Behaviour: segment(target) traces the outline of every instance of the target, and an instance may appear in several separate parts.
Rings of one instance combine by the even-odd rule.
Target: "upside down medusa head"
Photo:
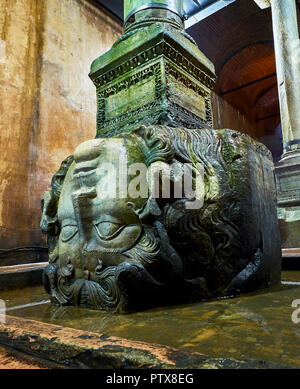
[[[44,273],[44,285],[54,303],[62,305],[78,305],[119,312],[131,312],[160,305],[200,301],[264,288],[277,283],[280,278],[280,242],[278,229],[272,159],[267,148],[244,134],[230,130],[191,130],[158,126],[140,126],[130,133],[125,133],[114,137],[90,140],[79,145],[72,156],[65,160],[53,178],[51,190],[45,193],[42,201],[43,213],[41,224],[43,232],[47,233],[50,256],[50,262]],[[119,171],[125,167],[120,165],[125,161],[130,166],[135,163],[144,166],[170,166],[170,196],[153,196],[152,184],[153,176],[147,175],[139,186],[147,186],[146,196],[119,195],[121,180],[130,186],[134,177],[129,174],[116,181],[116,196],[102,196],[112,173],[99,168],[105,163]],[[185,163],[191,166],[193,187],[199,166],[203,169],[203,198],[200,207],[188,206],[193,199],[185,194],[175,196],[175,187],[179,183]],[[158,183],[160,195],[163,181],[160,173]],[[145,194],[145,188],[139,188]]]

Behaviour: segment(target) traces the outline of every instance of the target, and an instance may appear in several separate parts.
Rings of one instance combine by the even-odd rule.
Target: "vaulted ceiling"
[[[275,61],[273,39],[271,9],[261,10],[254,1],[244,0],[239,0],[219,12],[214,14],[187,30],[195,39],[202,50],[215,64],[218,81],[216,87],[216,92],[237,109],[251,122],[256,123],[260,137],[273,135],[277,126],[280,122]]]

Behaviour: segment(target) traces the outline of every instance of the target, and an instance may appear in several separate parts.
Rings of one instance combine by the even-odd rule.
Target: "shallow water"
[[[60,325],[136,340],[157,343],[191,351],[195,351],[215,357],[233,357],[237,359],[253,359],[279,363],[283,365],[294,367],[300,367],[300,324],[293,323],[291,316],[295,309],[291,306],[293,300],[300,299],[300,271],[285,271],[282,275],[282,280],[287,283],[263,292],[245,295],[231,299],[225,299],[209,302],[151,309],[147,311],[126,315],[120,315],[83,308],[73,307],[56,307],[46,301],[50,298],[41,287],[26,288],[21,290],[10,292],[0,292],[0,298],[4,300],[9,310],[7,314]]]

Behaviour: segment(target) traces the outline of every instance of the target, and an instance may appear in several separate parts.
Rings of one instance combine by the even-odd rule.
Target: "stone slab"
[[[242,361],[224,358],[214,358],[198,353],[184,351],[165,346],[137,341],[131,341],[116,337],[53,325],[7,315],[5,324],[0,324],[0,344],[10,347],[18,351],[72,368],[116,368],[120,369],[135,368],[141,368],[180,369],[184,368],[207,369],[244,369],[251,368],[258,369],[285,367],[263,361],[246,360]]]
[[[0,291],[22,288],[27,286],[42,285],[42,277],[43,269],[46,267],[48,263],[38,263],[36,264],[31,264],[11,266],[4,266],[0,267]]]
[[[17,351],[8,347],[0,347],[0,369],[41,369],[66,368],[60,365],[31,356]]]

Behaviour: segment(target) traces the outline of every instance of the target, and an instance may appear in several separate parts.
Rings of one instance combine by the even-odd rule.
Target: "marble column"
[[[254,0],[262,9],[271,6],[275,52],[277,75],[280,109],[283,141],[283,153],[280,160],[275,167],[275,173],[277,188],[278,214],[281,234],[282,247],[287,249],[300,247],[300,46],[297,16],[296,4],[295,0]]]
[[[282,127],[284,146],[284,153],[282,157],[285,159],[293,157],[298,154],[300,147],[300,45],[297,18],[296,5],[295,0],[271,0],[273,27],[278,85]]]

